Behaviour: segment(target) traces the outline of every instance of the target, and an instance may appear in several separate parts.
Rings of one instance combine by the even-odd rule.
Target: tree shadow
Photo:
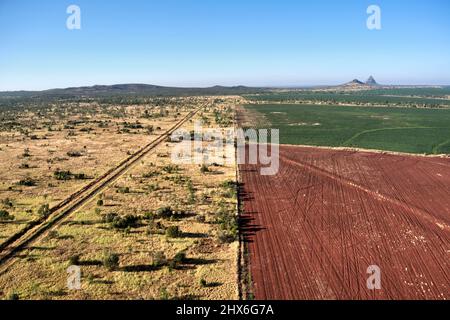
[[[141,264],[139,265],[133,265],[121,267],[120,270],[126,272],[149,272],[156,271],[161,269],[161,266],[149,265],[145,264]]]
[[[0,225],[5,224],[12,224],[16,225],[21,224],[26,224],[30,221],[23,219],[19,219],[21,220],[4,221],[0,221]]]
[[[221,286],[224,283],[216,282],[208,282],[203,286],[209,288],[213,288]]]
[[[59,240],[65,240],[74,239],[74,236],[72,235],[60,235],[56,238]]]
[[[46,251],[50,251],[56,249],[56,247],[52,247],[36,246],[32,246],[28,248],[31,250]]]
[[[204,233],[185,232],[183,232],[180,237],[181,238],[207,238],[208,236],[208,234]]]
[[[114,284],[114,281],[108,280],[99,279],[95,279],[90,281],[92,282],[90,283],[101,284],[110,285]]]
[[[194,258],[184,258],[182,262],[172,267],[177,270],[191,270],[196,268],[196,266],[202,265],[206,265],[215,263],[219,260],[215,259],[214,259]]]
[[[79,226],[90,225],[88,226],[100,224],[103,222],[100,220],[83,220],[79,221],[68,221],[62,222],[63,225],[74,226]]]
[[[95,260],[90,259],[86,260],[82,260],[77,263],[77,265],[82,266],[101,266],[102,264],[102,262],[98,260]]]
[[[246,243],[250,243],[254,242],[254,239],[257,233],[261,231],[266,230],[266,228],[262,226],[255,223],[255,215],[259,213],[256,211],[245,211],[245,206],[242,206],[242,211],[238,219],[239,229],[241,233],[242,237],[242,241]],[[241,183],[239,187],[239,198],[242,202],[249,201],[253,201],[254,199],[252,192],[246,191],[245,188],[245,184]]]

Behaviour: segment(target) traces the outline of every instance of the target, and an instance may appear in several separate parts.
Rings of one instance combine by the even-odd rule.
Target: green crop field
[[[367,90],[352,92],[339,91],[335,92],[308,91],[310,90],[278,92],[274,91],[260,94],[248,95],[244,95],[248,99],[256,101],[278,102],[309,101],[313,103],[318,102],[327,102],[331,104],[339,103],[340,104],[351,104],[363,105],[368,104],[377,106],[381,105],[393,107],[393,106],[430,107],[434,108],[441,107],[450,107],[450,99],[442,99],[450,94],[450,89],[446,87],[444,88],[388,89]]]
[[[450,109],[428,109],[365,107],[329,106],[294,104],[262,104],[258,105],[247,105],[246,108],[256,111],[264,115],[271,127],[280,129],[280,144],[297,144],[340,147],[354,147],[414,153],[439,154],[445,153],[450,155]]]

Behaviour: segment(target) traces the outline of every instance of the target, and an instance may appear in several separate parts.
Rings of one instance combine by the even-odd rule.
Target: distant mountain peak
[[[353,80],[345,84],[345,86],[361,86],[366,84],[361,81],[357,79],[353,79]]]
[[[367,80],[365,84],[373,86],[379,85],[378,84],[373,77],[374,76],[370,76]]]

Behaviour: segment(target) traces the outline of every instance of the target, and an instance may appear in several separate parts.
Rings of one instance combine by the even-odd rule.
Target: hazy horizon
[[[300,85],[296,84],[276,85],[260,85],[256,86],[237,83],[238,84],[215,84],[200,86],[190,86],[174,85],[166,84],[168,85],[163,85],[156,83],[140,83],[136,82],[122,83],[114,83],[104,84],[100,83],[85,85],[61,87],[62,86],[40,89],[28,89],[0,90],[0,92],[6,92],[29,91],[42,91],[58,89],[64,89],[84,87],[104,86],[125,85],[151,85],[164,87],[183,88],[209,88],[217,86],[230,87],[235,87],[242,86],[252,88],[263,88],[286,89],[306,88],[323,87],[332,86],[336,86],[343,85],[351,80],[339,83],[327,84],[306,84]],[[413,86],[439,86],[446,87],[450,86],[450,84],[440,83],[442,84],[428,84],[424,83],[410,84],[395,84],[377,83],[381,86],[406,86],[404,87]],[[362,81],[362,79],[357,79]]]

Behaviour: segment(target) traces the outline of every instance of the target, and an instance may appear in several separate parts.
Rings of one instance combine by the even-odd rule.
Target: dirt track
[[[12,259],[22,250],[31,243],[70,214],[92,199],[102,190],[123,174],[143,157],[161,143],[183,124],[194,116],[198,112],[204,106],[192,111],[176,123],[168,130],[157,138],[149,143],[114,167],[73,194],[51,209],[49,216],[44,216],[30,224],[26,227],[3,242],[0,246],[0,274],[6,271],[10,265],[14,263]]]
[[[292,146],[281,146],[280,151],[280,170],[277,176],[261,176],[256,165],[240,166],[243,185],[244,215],[244,234],[250,253],[250,268],[255,299],[450,299],[450,159],[402,156],[386,154],[305,148]],[[381,290],[367,290],[366,281],[369,276],[366,272],[369,265],[378,265],[381,269]]]

